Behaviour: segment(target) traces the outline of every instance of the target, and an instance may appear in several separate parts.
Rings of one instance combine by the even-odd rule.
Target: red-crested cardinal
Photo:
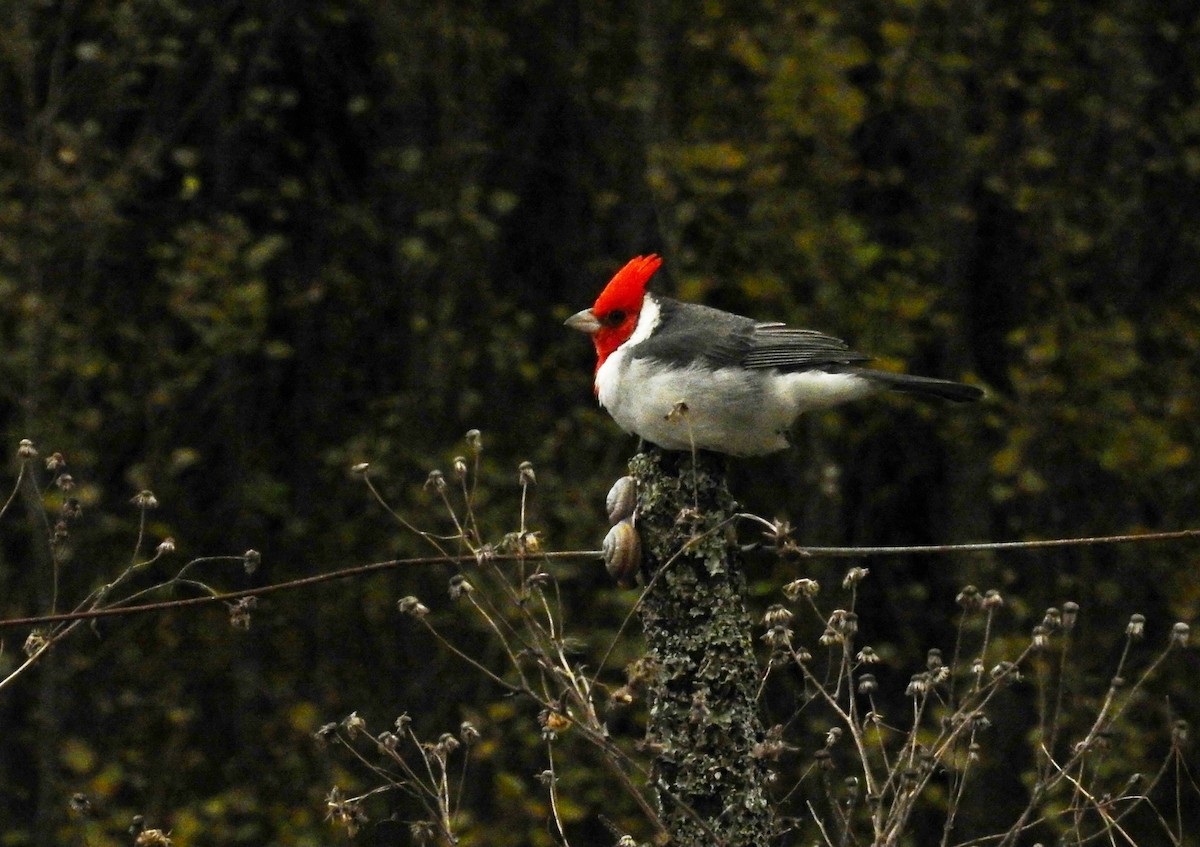
[[[984,395],[980,388],[960,382],[868,369],[858,365],[872,358],[850,350],[842,340],[811,330],[792,328],[777,322],[762,322],[708,307],[686,303],[645,291],[647,283],[663,262],[657,255],[635,257],[616,273],[592,306],[570,317],[565,324],[590,335],[597,352],[594,389],[600,403],[623,429],[668,450],[702,449],[739,456],[763,455],[788,448],[787,434],[800,414],[892,390],[958,401],[973,401]]]

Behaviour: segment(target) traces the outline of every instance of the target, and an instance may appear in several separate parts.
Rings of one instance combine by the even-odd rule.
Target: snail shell
[[[606,568],[609,574],[618,584],[626,587],[632,585],[641,564],[641,546],[640,535],[630,519],[627,518],[618,522],[610,529],[603,542],[603,555]]]
[[[631,476],[623,476],[614,483],[606,498],[606,507],[610,523],[615,524],[632,516],[636,510],[637,502],[637,487],[635,479]]]

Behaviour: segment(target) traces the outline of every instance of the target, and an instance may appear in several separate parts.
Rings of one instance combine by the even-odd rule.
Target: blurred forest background
[[[549,550],[596,549],[605,529],[602,496],[636,446],[593,403],[590,344],[561,325],[634,253],[663,253],[658,290],[731,310],[831,331],[892,367],[985,384],[989,399],[969,409],[887,399],[806,419],[794,451],[734,466],[731,487],[753,513],[789,519],[801,544],[892,544],[1069,537],[1197,526],[1200,490],[1200,9],[1193,2],[890,0],[566,2],[21,0],[0,5],[0,438],[11,456],[22,437],[66,456],[82,506],[58,592],[67,606],[126,567],[138,530],[137,490],[155,492],[149,545],[173,536],[179,559],[260,550],[263,568],[250,578],[233,565],[209,577],[229,590],[427,550],[377,506],[347,469],[365,460],[391,503],[423,529],[451,529],[422,485],[430,468],[447,468],[473,426],[485,439],[481,521],[494,539],[517,527],[519,461],[537,468],[529,519]],[[472,844],[549,844],[535,725],[504,726],[521,708],[396,615],[396,597],[415,593],[453,624],[442,566],[329,584],[261,602],[249,632],[234,631],[219,608],[102,622],[77,634],[0,697],[0,845],[124,844],[121,827],[137,812],[187,845],[327,844],[343,837],[323,819],[330,784],[354,788],[353,763],[318,749],[312,731],[355,710],[383,729],[403,710],[433,736],[472,717],[491,741],[466,805],[481,823]],[[1102,694],[1131,612],[1145,613],[1151,640],[1200,607],[1195,543],[874,560],[861,597],[863,625],[900,687],[930,646],[952,646],[955,593],[967,582],[1004,592],[1006,631],[1022,641],[1048,605],[1077,601],[1090,650],[1075,669],[1079,689]],[[0,527],[0,617],[46,612],[51,588],[36,534],[17,507]],[[612,637],[636,594],[614,590],[597,562],[556,562],[572,632],[590,646]],[[1129,743],[1158,747],[1173,717],[1199,718],[1196,657],[1188,652],[1134,714],[1148,730]],[[562,787],[577,845],[612,843],[596,819],[613,797],[582,749]],[[765,556],[751,560],[753,591],[765,606],[797,575],[838,583],[845,563],[814,561],[803,572]],[[997,808],[1021,803],[1019,738],[987,798]],[[25,632],[5,630],[0,672],[19,665]],[[92,798],[100,821],[82,822],[68,807],[77,791]],[[637,633],[625,634],[623,661],[637,656]]]

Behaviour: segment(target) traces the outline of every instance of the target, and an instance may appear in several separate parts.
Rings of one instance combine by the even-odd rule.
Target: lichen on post
[[[773,823],[765,762],[753,752],[765,735],[755,699],[760,676],[744,601],[745,577],[730,519],[738,510],[725,482],[725,458],[714,454],[666,452],[653,448],[634,457],[629,465],[638,482],[637,527],[641,536],[644,572],[650,582],[640,608],[650,668],[647,746],[655,752],[652,784],[672,845],[764,845],[772,838]]]

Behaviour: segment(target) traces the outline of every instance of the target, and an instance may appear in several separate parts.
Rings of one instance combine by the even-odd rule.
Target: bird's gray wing
[[[736,340],[740,355],[740,364],[748,368],[777,368],[783,370],[796,370],[829,365],[869,361],[870,356],[850,350],[843,340],[814,330],[793,328],[780,323],[756,323],[749,331]]]
[[[683,366],[700,360],[713,367],[777,368],[783,370],[799,370],[867,361],[872,357],[850,350],[842,340],[813,330],[796,329],[777,322],[766,323],[712,308],[660,297],[656,300],[660,310],[659,323],[654,333],[635,348],[634,356],[650,358]]]

